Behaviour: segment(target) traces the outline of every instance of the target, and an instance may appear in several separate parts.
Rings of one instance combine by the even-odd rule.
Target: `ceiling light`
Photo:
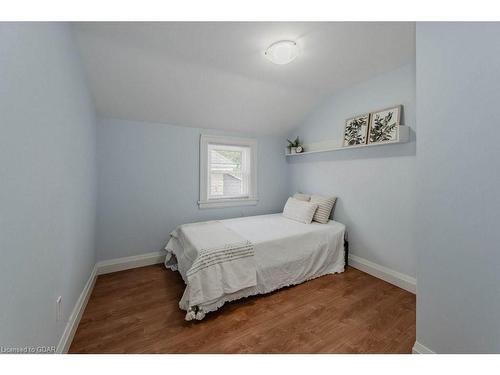
[[[299,54],[299,49],[297,43],[293,41],[287,40],[283,40],[274,43],[267,48],[265,55],[269,60],[275,64],[282,65],[287,64],[294,60]]]

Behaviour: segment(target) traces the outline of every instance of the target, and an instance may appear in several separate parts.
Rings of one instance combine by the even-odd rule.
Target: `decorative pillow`
[[[301,192],[294,194],[293,198],[299,200],[309,202],[311,198],[312,197],[308,194],[300,193]]]
[[[303,201],[295,199],[291,197],[287,199],[283,212],[283,216],[296,221],[308,224],[312,222],[313,217],[318,207],[318,204]]]
[[[312,195],[311,198],[310,203],[314,203],[318,205],[318,207],[314,215],[313,220],[320,223],[324,224],[328,223],[331,212],[336,200],[336,197],[327,198],[317,195]]]

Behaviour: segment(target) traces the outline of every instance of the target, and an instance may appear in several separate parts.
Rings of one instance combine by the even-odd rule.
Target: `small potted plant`
[[[299,137],[296,137],[296,138],[293,142],[288,139],[287,138],[288,144],[287,148],[289,149],[289,153],[292,154],[294,154],[299,153],[303,151],[303,148],[300,143]]]

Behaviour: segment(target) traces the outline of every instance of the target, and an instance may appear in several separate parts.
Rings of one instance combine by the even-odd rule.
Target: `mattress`
[[[254,295],[268,293],[286,286],[295,285],[314,278],[328,274],[343,272],[345,263],[344,254],[344,240],[345,226],[338,222],[331,220],[326,224],[315,223],[303,224],[289,219],[280,214],[264,215],[222,220],[222,224],[251,242],[254,246],[257,277],[257,285],[223,296],[218,300],[203,308],[205,312],[215,311],[226,302]],[[165,264],[167,268],[179,271],[183,279],[187,283],[186,274],[194,261],[189,251],[185,251],[177,240],[172,237],[167,247],[175,254],[175,259],[167,258]],[[187,310],[188,306],[183,297],[179,304],[181,309]]]

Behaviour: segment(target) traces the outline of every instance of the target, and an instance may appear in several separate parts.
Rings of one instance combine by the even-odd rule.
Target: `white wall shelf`
[[[408,126],[400,125],[398,131],[398,140],[392,141],[383,142],[350,146],[344,146],[338,144],[342,142],[338,140],[331,140],[315,143],[307,144],[303,145],[305,151],[301,153],[297,153],[291,154],[287,148],[285,152],[286,156],[298,156],[316,153],[335,151],[345,150],[378,146],[382,146],[392,144],[396,144],[407,143],[409,140],[409,135],[410,131]]]

